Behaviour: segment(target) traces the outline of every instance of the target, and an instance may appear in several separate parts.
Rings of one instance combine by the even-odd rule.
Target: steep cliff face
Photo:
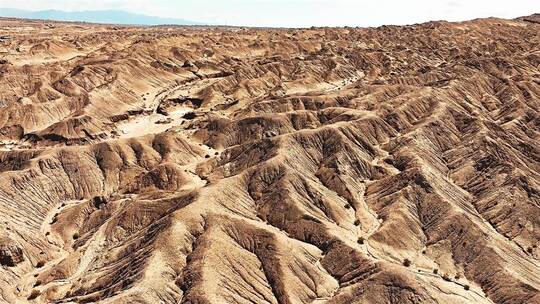
[[[515,20],[483,19],[459,23],[436,22],[399,27],[285,30],[225,28],[118,27],[0,19],[5,34],[0,41],[0,211],[0,302],[201,303],[540,303],[540,36],[536,15]]]

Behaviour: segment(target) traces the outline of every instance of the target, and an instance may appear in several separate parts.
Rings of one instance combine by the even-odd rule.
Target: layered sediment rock
[[[11,39],[0,41],[6,53],[0,67],[0,227],[6,238],[0,245],[0,302],[204,303],[540,303],[539,243],[540,239],[540,26],[533,16],[513,20],[483,19],[458,23],[441,22],[373,28],[252,29],[234,28],[128,27],[56,23],[53,29],[42,22],[4,19],[0,22]]]

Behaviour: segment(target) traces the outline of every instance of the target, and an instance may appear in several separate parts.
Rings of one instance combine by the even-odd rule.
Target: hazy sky
[[[60,0],[0,0],[0,7],[18,8],[32,10],[54,9],[67,10],[86,10],[119,9],[148,15],[180,18],[217,24],[259,26],[281,26],[292,27],[317,25],[332,26],[376,26],[384,24],[408,24],[433,20],[442,20],[457,21],[491,16],[511,18],[540,12],[540,0],[379,0],[189,0]]]

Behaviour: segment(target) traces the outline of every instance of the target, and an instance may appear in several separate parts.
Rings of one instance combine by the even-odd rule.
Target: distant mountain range
[[[71,12],[55,10],[32,11],[7,8],[0,8],[0,17],[10,17],[32,19],[37,19],[63,21],[75,21],[95,23],[118,24],[143,25],[160,25],[164,24],[185,25],[203,25],[203,23],[188,20],[172,18],[165,18],[132,13],[118,10],[107,10],[85,11]]]

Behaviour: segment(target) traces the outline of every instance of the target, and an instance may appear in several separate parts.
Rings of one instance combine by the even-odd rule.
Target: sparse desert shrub
[[[73,236],[73,239],[76,240],[80,238],[80,237],[79,233],[75,233]]]
[[[405,260],[404,258],[403,264],[406,268],[407,267],[411,266],[411,262],[410,260],[406,258]]]
[[[438,274],[438,269],[433,269],[433,273],[436,274]]]
[[[36,267],[39,268],[43,267],[45,265],[45,261],[41,260],[37,262]]]
[[[42,284],[41,280],[37,280],[34,285],[34,287],[40,286]]]
[[[470,286],[466,284],[465,283],[464,288],[465,290],[469,290],[470,288]]]
[[[351,207],[351,205],[350,204],[346,204],[344,207],[346,208],[344,209],[350,209]]]
[[[362,243],[363,245],[365,241],[364,237],[359,237],[357,241],[357,243],[362,245]]]
[[[451,282],[451,278],[446,274],[445,274],[442,276],[443,280],[450,282]]]
[[[40,296],[41,294],[42,293],[38,290],[34,289],[28,297],[27,299],[29,300],[33,300]]]
[[[358,219],[354,221],[354,225],[357,226],[361,225],[360,224],[360,219],[359,221]]]
[[[185,114],[184,114],[183,118],[185,119],[189,119],[190,120],[195,118],[196,116],[195,112],[189,112]]]

